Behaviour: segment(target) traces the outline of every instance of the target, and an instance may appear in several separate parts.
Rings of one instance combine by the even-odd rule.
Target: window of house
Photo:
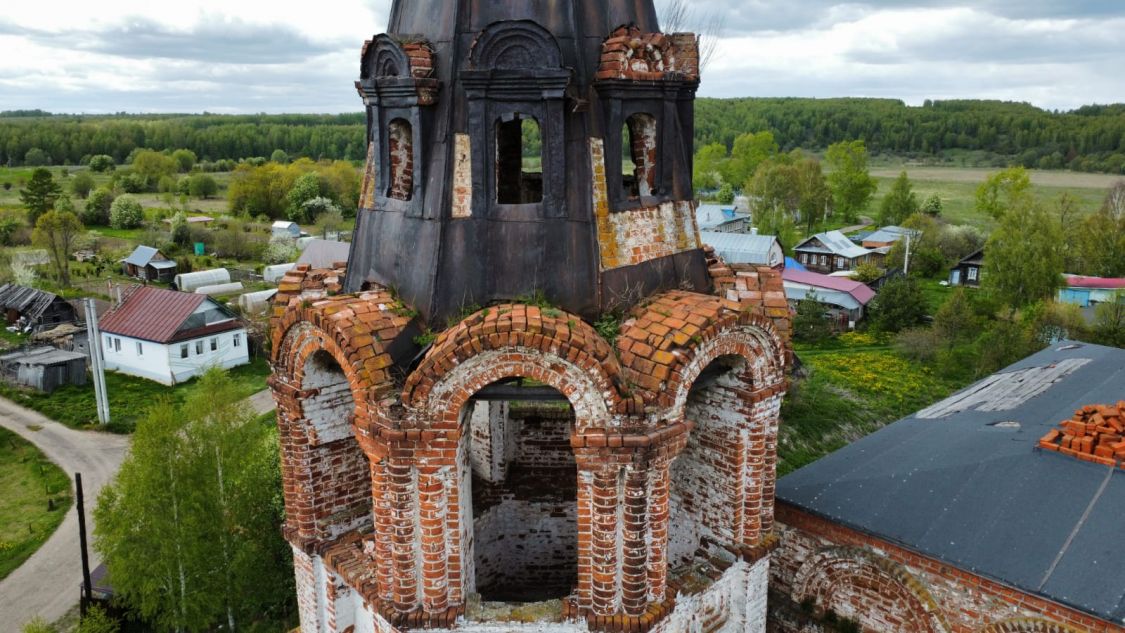
[[[233,347],[237,348],[241,346],[240,334],[234,334],[233,339]]]
[[[639,113],[631,116],[626,120],[622,130],[622,188],[626,197],[633,198],[654,195],[656,188],[656,160],[657,152],[656,119],[648,114]]]
[[[217,351],[218,347],[218,339],[213,337],[210,341],[210,348],[212,352],[213,352]]]
[[[394,119],[388,126],[388,169],[387,197],[409,202],[412,198],[414,185],[414,158],[412,125],[404,119]]]
[[[836,267],[839,269],[844,269],[845,267],[845,262],[844,258],[840,257],[836,257]]]
[[[978,268],[974,267],[970,267],[968,270],[968,281],[978,281]]]
[[[543,199],[542,142],[540,126],[536,118],[516,113],[500,118],[496,124],[496,199],[498,204],[519,204],[540,203]]]
[[[820,265],[823,266],[827,266],[828,264],[828,257],[825,255],[821,255],[820,258]]]
[[[196,341],[195,346],[195,352],[198,356],[203,354],[203,342],[201,341]]]
[[[108,351],[112,351],[112,337],[107,336],[106,338],[105,349]]]
[[[139,356],[143,356],[143,345],[140,341],[136,343],[137,355]]]
[[[184,359],[188,358],[189,352],[189,348],[187,344],[183,344],[180,348],[180,358]]]
[[[121,341],[119,338],[115,338],[114,341],[114,351],[116,352],[120,352],[121,350]]]

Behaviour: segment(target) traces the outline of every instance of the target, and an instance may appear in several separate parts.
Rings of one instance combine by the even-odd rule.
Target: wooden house
[[[984,252],[982,248],[962,260],[951,270],[949,281],[951,286],[960,286],[979,287],[984,265]]]

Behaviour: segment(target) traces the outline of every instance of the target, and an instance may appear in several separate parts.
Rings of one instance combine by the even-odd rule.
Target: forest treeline
[[[865,99],[746,98],[742,99],[698,99],[696,107],[696,149],[717,142],[732,148],[735,137],[748,132],[772,131],[782,149],[822,150],[837,142],[861,139],[875,156],[880,154],[951,162],[968,161],[975,166],[1008,166],[1116,173],[1125,173],[1125,105],[1088,106],[1069,112],[1052,112],[1022,103],[986,101],[929,101],[915,108],[893,99]],[[93,155],[106,154],[122,164],[136,148],[163,150],[188,149],[204,160],[268,157],[278,148],[292,157],[355,161],[363,159],[365,117],[362,113],[334,115],[52,115],[39,111],[0,112],[0,165],[79,164]]]
[[[747,98],[743,99],[699,99],[696,103],[696,148],[717,142],[731,148],[736,137],[746,132],[771,131],[782,149],[820,150],[843,140],[863,140],[871,153],[918,158],[935,158],[955,162],[965,157],[974,166],[1023,166],[1029,168],[1054,169],[1070,168],[1079,171],[1125,173],[1125,104],[1088,106],[1069,112],[1051,112],[1023,103],[988,101],[926,101],[922,107],[911,107],[898,100],[870,99]]]
[[[270,157],[275,150],[281,150],[290,156],[335,160],[363,160],[366,154],[364,142],[365,118],[364,114],[318,115],[303,114],[287,115],[115,115],[98,116],[70,115],[35,116],[35,111],[0,113],[0,165],[12,166],[73,165],[82,164],[94,155],[109,155],[120,165],[137,149],[171,150],[180,149],[192,150],[201,160],[212,161]]]

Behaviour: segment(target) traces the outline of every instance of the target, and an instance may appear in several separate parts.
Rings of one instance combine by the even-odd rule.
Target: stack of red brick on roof
[[[729,264],[720,257],[711,246],[705,245],[702,248],[707,258],[708,270],[715,287],[715,294],[726,299],[739,303],[743,308],[769,318],[788,349],[788,361],[792,361],[791,331],[792,315],[785,292],[782,271],[764,266],[759,267],[748,264]]]
[[[1109,466],[1122,466],[1121,460],[1125,458],[1125,401],[1120,401],[1115,405],[1088,405],[1076,411],[1073,418],[1060,423],[1060,428],[1052,430],[1040,440],[1039,445],[1044,449],[1057,451],[1072,457]]]

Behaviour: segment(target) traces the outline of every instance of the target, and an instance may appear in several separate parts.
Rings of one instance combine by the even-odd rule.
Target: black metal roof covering
[[[778,481],[777,497],[781,501],[935,559],[1118,624],[1125,624],[1125,549],[1120,547],[1125,520],[1125,472],[1037,448],[1037,440],[1084,405],[1115,403],[1125,398],[1125,350],[1064,342],[1031,357],[953,396],[945,405],[960,399],[969,407],[938,405],[895,423]]]
[[[385,181],[377,175],[373,208],[360,210],[351,246],[345,290],[353,293],[371,281],[392,287],[429,323],[441,323],[473,304],[483,305],[542,292],[555,305],[590,318],[624,296],[638,300],[649,294],[686,284],[703,292],[711,287],[702,250],[694,249],[635,265],[601,270],[593,204],[590,138],[615,138],[633,107],[663,116],[660,149],[665,177],[661,200],[690,201],[694,90],[699,80],[611,82],[601,88],[627,92],[630,98],[604,98],[596,80],[603,43],[618,26],[634,24],[644,32],[660,31],[653,0],[399,0],[392,3],[387,39],[374,38],[370,51],[394,48],[408,42],[424,41],[433,51],[433,72],[424,81],[438,86],[432,103],[424,103],[402,87],[412,84],[413,78],[361,77],[361,91],[368,91],[368,131],[376,165],[388,164],[382,130],[394,119],[409,120],[414,139],[413,196],[407,201],[384,199]],[[542,203],[501,205],[495,198],[495,151],[489,147],[497,118],[515,113],[537,119],[542,128]],[[452,218],[456,134],[471,137],[472,217]],[[510,43],[497,48],[526,53],[521,64],[492,62],[485,52],[499,38]],[[379,71],[377,53],[370,67]]]

